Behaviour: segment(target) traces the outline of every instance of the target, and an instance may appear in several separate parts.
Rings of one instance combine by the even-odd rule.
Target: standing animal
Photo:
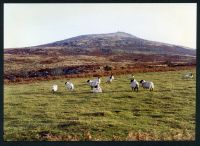
[[[87,80],[88,85],[91,87],[92,90],[95,86],[98,86],[96,85],[101,83],[100,77],[96,78],[98,79],[91,80]]]
[[[184,75],[183,78],[188,79],[194,78],[193,77],[193,73],[188,73]]]
[[[137,90],[138,93],[139,84],[135,79],[131,79],[131,84],[130,85],[132,89],[132,91],[135,90],[133,91]]]
[[[52,89],[53,95],[58,89],[58,85],[54,84],[53,86],[52,84]]]
[[[74,89],[74,84],[69,81],[65,83],[66,88],[71,91],[75,90]]]
[[[141,80],[140,83],[141,83],[143,88],[148,89],[151,91],[155,90],[154,89],[154,83],[152,82],[147,81],[143,80]]]
[[[106,83],[110,83],[114,80],[114,76],[112,75],[108,77],[106,81]]]

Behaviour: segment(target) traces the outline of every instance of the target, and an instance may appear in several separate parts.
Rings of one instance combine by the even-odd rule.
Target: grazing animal
[[[52,89],[53,95],[58,89],[58,85],[54,84],[52,87]]]
[[[114,76],[112,75],[108,77],[106,81],[106,83],[110,83],[114,80]]]
[[[132,91],[135,90],[133,91],[137,90],[138,93],[139,84],[135,79],[131,79],[131,84],[130,85],[132,89]]]
[[[193,77],[193,73],[187,73],[189,74],[185,74],[183,77],[183,78],[188,79],[194,78]]]
[[[65,83],[66,88],[71,91],[75,90],[74,89],[74,84],[69,81]]]
[[[96,86],[101,83],[100,77],[96,78],[98,79],[90,80],[87,81],[88,84],[91,88],[92,89]]]
[[[98,83],[92,90],[93,93],[102,93],[102,89]]]
[[[141,80],[140,83],[141,83],[143,88],[148,89],[151,91],[155,90],[154,89],[154,83],[152,82],[147,81],[143,80]]]

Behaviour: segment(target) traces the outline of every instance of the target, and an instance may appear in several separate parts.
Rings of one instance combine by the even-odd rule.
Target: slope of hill
[[[146,40],[132,35],[127,33],[121,32],[117,32],[115,33],[101,34],[97,34],[83,35],[51,43],[38,46],[35,47],[39,47],[45,48],[54,47],[59,47],[64,48],[65,51],[69,51],[83,53],[93,53],[106,54],[119,52],[121,53],[125,52],[126,53],[137,53],[135,52],[144,53],[162,54],[183,55],[190,55],[194,56],[196,55],[196,51],[192,49],[180,46],[174,45],[158,42]]]
[[[169,44],[153,41],[143,39],[127,33],[121,32],[117,32],[115,33],[101,34],[97,34],[83,35],[63,40],[37,46],[23,48],[15,49],[5,49],[4,51],[5,53],[16,54],[48,54],[51,52],[63,55],[67,55],[71,54],[75,55],[77,54],[92,55],[100,55],[122,53],[130,53],[155,54],[182,55],[196,56],[196,50],[189,48],[186,47]]]
[[[64,40],[42,45],[38,46],[13,49],[4,49],[4,78],[9,81],[16,81],[21,78],[26,79],[45,78],[49,78],[57,76],[70,76],[68,77],[85,76],[108,75],[111,73],[120,74],[136,72],[164,71],[173,70],[188,69],[196,65],[196,50],[190,49],[184,47],[178,46],[157,42],[145,40],[124,32],[117,32],[117,33],[85,35],[79,36]]]

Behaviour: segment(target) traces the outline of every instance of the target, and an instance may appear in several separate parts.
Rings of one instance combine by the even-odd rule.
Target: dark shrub
[[[112,68],[111,66],[107,66],[107,64],[104,68],[105,71],[109,71],[113,69]]]

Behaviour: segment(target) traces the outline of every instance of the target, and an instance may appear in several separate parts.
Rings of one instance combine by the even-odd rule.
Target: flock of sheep
[[[90,86],[93,93],[100,93],[102,92],[102,88],[100,86],[101,80],[99,76],[97,79],[92,80],[88,80],[87,82],[89,86]],[[69,81],[65,83],[66,88],[71,91],[75,90],[74,89],[74,84],[71,82]],[[114,76],[112,74],[111,76],[107,78],[106,83],[110,83],[114,80]],[[58,85],[54,84],[52,87],[52,92],[55,93],[58,89]]]
[[[101,81],[100,77],[95,78],[97,79],[92,80],[88,80],[87,83],[90,87],[92,92],[95,93],[101,93],[102,91],[102,89],[100,85]],[[153,91],[154,87],[154,83],[153,82],[149,82],[144,80],[141,80],[140,82],[143,88],[150,89],[148,90]],[[136,78],[135,80],[133,75],[131,81],[130,87],[131,85],[132,90],[137,91],[138,91],[139,85],[139,84],[136,80]],[[74,84],[71,82],[69,81],[65,83],[66,88],[71,91],[75,90],[74,89]],[[114,80],[114,76],[112,75],[107,78],[106,83],[110,83]],[[52,92],[55,93],[58,89],[58,85],[54,84],[52,87]]]
[[[89,80],[87,82],[90,87],[91,87],[91,91],[94,93],[100,93],[102,92],[102,88],[100,86],[101,81],[100,77],[95,78],[97,79]],[[154,89],[154,83],[152,81],[148,81],[142,80],[140,82],[142,87],[145,89],[149,89],[151,91],[155,90]],[[134,77],[133,75],[131,78],[130,86],[132,90],[132,91],[136,91],[138,92],[139,87],[139,83],[137,81]],[[66,88],[71,91],[75,90],[74,89],[74,84],[71,82],[69,81],[65,83]],[[183,78],[188,79],[189,79],[193,78],[193,74],[192,73],[188,73],[184,75]],[[114,76],[112,75],[107,78],[106,83],[110,83],[114,80]],[[52,87],[52,92],[55,93],[58,89],[58,85],[54,84]]]

